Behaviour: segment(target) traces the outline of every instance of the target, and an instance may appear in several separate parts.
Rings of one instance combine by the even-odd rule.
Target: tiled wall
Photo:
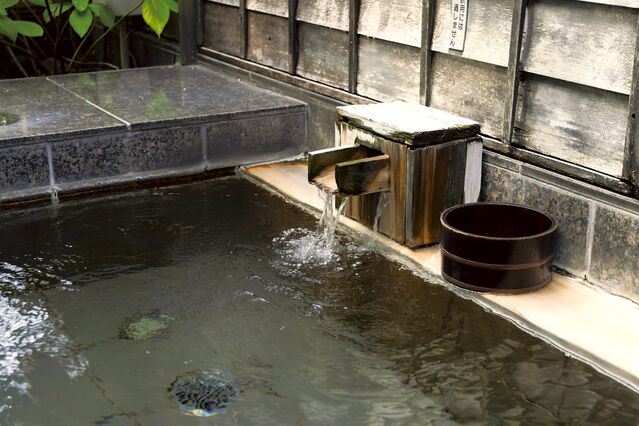
[[[518,203],[545,210],[558,220],[559,226],[559,242],[554,265],[573,275],[581,277],[609,292],[639,302],[639,201],[631,198],[622,196],[501,155],[485,151],[481,200]]]

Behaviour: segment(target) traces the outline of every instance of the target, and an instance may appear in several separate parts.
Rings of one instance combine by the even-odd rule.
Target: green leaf
[[[29,2],[30,3],[37,6],[46,7],[45,0],[28,0]]]
[[[29,21],[16,20],[18,21],[13,21],[17,32],[25,36],[30,37],[39,37],[43,35],[43,28],[36,23]]]
[[[0,0],[0,9],[6,9],[12,6],[13,6],[19,2],[19,0]]]
[[[81,12],[76,9],[75,8],[69,17],[69,22],[74,31],[81,37],[84,37],[90,28],[93,21],[93,13],[89,10]]]
[[[51,19],[59,16],[69,10],[73,5],[69,2],[65,2],[61,3],[50,3],[51,12],[53,17],[50,16],[48,9],[43,10],[43,18],[45,23],[49,23]]]
[[[179,8],[178,3],[176,0],[163,0],[167,5],[171,11],[177,13],[179,12]]]
[[[87,8],[89,4],[89,0],[72,0],[72,3],[75,8],[76,9],[81,12],[84,12]]]
[[[4,17],[0,17],[0,34],[4,35],[9,38],[13,42],[15,42],[17,38],[18,32],[15,26],[13,21],[8,18]]]
[[[113,27],[115,20],[115,16],[112,10],[107,6],[103,4],[97,3],[92,3],[88,5],[93,14],[98,17],[101,23],[107,27]]]
[[[170,13],[169,5],[163,0],[144,0],[142,7],[142,15],[144,20],[154,31],[159,38],[169,19]]]

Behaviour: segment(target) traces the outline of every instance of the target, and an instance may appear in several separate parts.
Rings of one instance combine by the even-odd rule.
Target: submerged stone
[[[156,336],[161,332],[167,328],[172,318],[172,317],[162,314],[157,310],[155,310],[150,312],[142,314],[137,314],[128,318],[120,329],[119,336],[120,339],[132,340],[137,341],[146,340]]]
[[[20,120],[20,117],[17,115],[0,111],[0,126],[12,124]]]
[[[171,384],[168,390],[172,399],[179,405],[180,409],[184,414],[192,416],[205,417],[212,416],[225,410],[233,399],[240,395],[240,391],[235,386],[225,373],[214,370],[210,371],[198,371],[187,373],[176,378]]]

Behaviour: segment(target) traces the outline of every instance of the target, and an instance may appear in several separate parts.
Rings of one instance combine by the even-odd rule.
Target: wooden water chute
[[[477,201],[480,187],[482,146],[479,123],[422,105],[400,102],[385,103],[339,107],[337,113],[338,147],[309,153],[309,181],[326,191],[348,196],[345,215],[373,228],[378,208],[382,209],[378,224],[378,231],[405,245],[412,247],[439,242],[441,234],[440,213],[453,205]],[[388,203],[379,202],[383,192],[389,193]]]
[[[308,166],[308,181],[328,192],[337,193],[346,196],[360,195],[381,192],[390,190],[390,160],[389,156],[373,149],[358,145],[332,148],[309,153]]]

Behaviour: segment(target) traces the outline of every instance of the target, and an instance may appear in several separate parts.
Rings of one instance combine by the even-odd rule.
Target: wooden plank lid
[[[337,107],[337,122],[345,122],[353,126],[373,133],[390,140],[399,142],[414,146],[427,146],[475,136],[480,132],[480,126],[477,122],[436,109],[416,104],[399,101],[394,102],[359,105]]]

